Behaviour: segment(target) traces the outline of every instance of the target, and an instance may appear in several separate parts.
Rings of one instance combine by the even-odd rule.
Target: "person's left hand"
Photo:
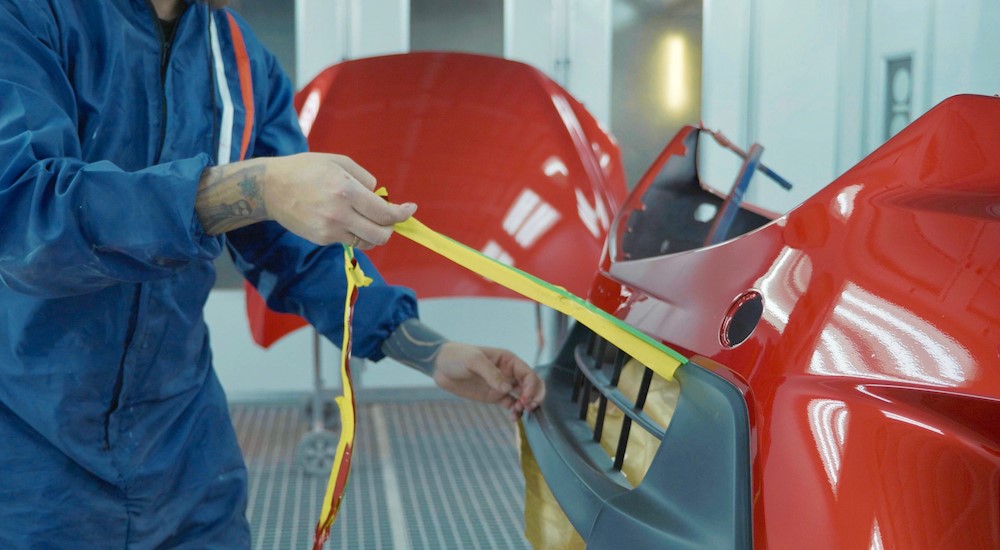
[[[496,403],[508,409],[511,419],[516,421],[524,411],[533,411],[544,400],[545,390],[544,383],[528,365],[511,352],[503,349],[476,346],[455,342],[444,342],[435,358],[433,378],[438,386],[454,394],[469,399],[489,403]]]

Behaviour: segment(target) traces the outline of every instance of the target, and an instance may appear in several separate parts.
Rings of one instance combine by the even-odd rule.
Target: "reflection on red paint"
[[[578,267],[595,265],[602,252],[611,213],[617,210],[627,191],[617,143],[573,97],[539,71],[527,65],[503,59],[467,54],[422,52],[349,61],[327,68],[294,97],[300,125],[312,151],[346,154],[374,174],[396,202],[417,202],[423,223],[491,257],[584,296],[593,281],[593,272]],[[516,298],[515,294],[405,240],[397,238],[367,253],[390,283],[412,287],[420,298],[472,296]],[[296,316],[282,316],[269,310],[253,289],[248,287],[248,315],[256,343],[265,347],[306,323]]]
[[[754,403],[751,413],[756,452],[753,465],[755,545],[779,548],[1000,548],[1000,421],[1000,219],[996,214],[1000,189],[1000,99],[962,95],[942,103],[795,210],[756,231],[717,246],[634,261],[606,258],[590,296],[592,301],[675,348],[709,358],[748,383]],[[758,289],[765,300],[762,321],[747,341],[728,350],[719,340],[720,326],[733,299],[748,289]],[[612,225],[611,258],[615,253],[627,215],[642,205],[645,181],[631,194]],[[666,156],[683,154],[682,134],[669,145]]]
[[[296,106],[311,149],[348,155],[372,172],[389,191],[393,202],[418,202],[421,220],[432,228],[486,254],[581,295],[588,291],[594,274],[578,266],[597,264],[606,237],[611,214],[619,208],[626,188],[618,146],[579,103],[535,68],[509,60],[458,53],[414,53],[348,61],[327,69],[295,96]],[[515,296],[510,292],[425,251],[403,239],[392,239],[389,244],[368,253],[388,281],[414,288],[420,298],[448,296]]]

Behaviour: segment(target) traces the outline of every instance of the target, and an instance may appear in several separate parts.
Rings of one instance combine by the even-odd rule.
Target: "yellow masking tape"
[[[343,395],[335,398],[341,418],[341,433],[323,502],[320,518],[316,528],[313,546],[314,550],[321,550],[335,520],[344,494],[349,476],[356,430],[355,414],[356,410],[352,381],[349,367],[352,333],[351,327],[356,289],[371,284],[372,279],[366,276],[355,260],[352,247],[344,247],[345,272],[347,284],[344,312],[344,326],[341,349],[340,368],[342,380]]]
[[[561,288],[550,284],[522,271],[502,263],[434,231],[412,217],[407,220],[395,225],[395,232],[474,272],[525,297],[557,310],[575,319],[665,379],[671,379],[676,369],[688,361],[682,355],[593,305]]]
[[[477,251],[438,233],[412,217],[394,226],[397,233],[466,268],[527,298],[550,307],[575,319],[663,378],[671,380],[676,369],[688,361],[682,355],[571,293],[515,268],[499,262]],[[314,550],[321,548],[336,517],[349,474],[356,430],[354,397],[349,366],[349,352],[351,345],[352,296],[357,288],[367,286],[371,281],[354,261],[353,250],[345,246],[345,271],[347,278],[347,296],[344,311],[344,330],[341,351],[341,372],[344,394],[336,398],[342,422],[342,431],[314,539]],[[376,192],[385,197],[384,188]]]

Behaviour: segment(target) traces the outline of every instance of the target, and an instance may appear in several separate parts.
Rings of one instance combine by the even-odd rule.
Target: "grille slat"
[[[624,459],[632,421],[630,417],[627,416],[623,418],[622,427],[620,433],[612,469],[620,471],[624,463]]]
[[[571,397],[571,402],[577,402],[580,396],[580,393],[584,379],[583,373],[578,369],[575,374],[572,394]]]
[[[606,371],[595,372],[592,367],[593,358],[586,354],[581,346],[575,350],[577,372],[583,379],[584,395],[585,399],[581,407],[581,420],[585,420],[586,405],[590,397],[592,388],[622,411],[630,421],[636,422],[644,429],[659,439],[663,439],[665,432],[656,422],[642,411],[652,378],[653,372],[646,368],[638,398],[635,403],[610,382]],[[603,422],[599,416],[597,422]]]
[[[603,433],[603,429],[608,400],[606,396],[602,394],[599,400],[599,405],[593,433],[593,440],[597,442],[601,442],[601,437]]]
[[[579,400],[579,419],[586,422],[591,404],[592,392],[596,392],[598,406],[592,432],[592,441],[601,442],[609,406],[609,402],[624,413],[613,459],[612,468],[621,472],[632,426],[635,422],[644,430],[662,441],[666,432],[643,410],[653,379],[653,371],[644,367],[639,389],[634,401],[623,393],[618,387],[624,367],[630,359],[628,355],[602,338],[590,332],[585,339],[573,349],[575,368],[572,402]],[[612,369],[603,368],[610,359]]]
[[[613,374],[610,383],[611,386],[617,387],[620,380],[621,373],[625,364],[629,361],[629,356],[619,349],[616,354],[614,365]]]
[[[607,341],[603,338],[599,340],[593,355],[592,353],[594,368],[597,370],[601,370],[603,366],[608,345]]]
[[[583,395],[580,403],[578,416],[580,420],[586,420],[586,418],[590,402],[592,384],[591,383],[589,377],[585,377],[583,381]]]
[[[645,404],[646,399],[649,390],[653,375],[653,371],[647,368],[644,371],[644,372],[640,387],[636,401],[635,408],[637,410],[642,410]]]

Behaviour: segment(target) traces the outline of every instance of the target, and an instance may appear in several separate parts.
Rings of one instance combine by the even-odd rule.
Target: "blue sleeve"
[[[227,233],[227,243],[237,267],[256,288],[272,310],[303,316],[324,335],[339,346],[343,329],[343,307],[346,289],[344,270],[343,249],[340,245],[322,247],[300,238],[274,222],[263,222]],[[363,270],[374,282],[361,290],[355,307],[353,355],[376,360],[382,359],[381,344],[403,321],[417,316],[416,297],[410,289],[387,284],[364,254],[356,253]],[[267,89],[257,96],[255,111],[260,114],[253,150],[254,157],[287,155],[307,151],[307,143],[299,127],[292,101],[292,86],[272,56],[260,48],[267,62]]]
[[[129,173],[110,162],[84,163],[77,128],[76,96],[57,53],[58,33],[53,19],[30,1],[30,8],[3,1],[0,5],[0,133],[0,284],[22,293],[56,297],[90,292],[120,282],[135,282],[168,276],[195,259],[213,258],[222,250],[219,240],[205,235],[195,214],[194,203],[201,172],[212,160],[205,155]]]
[[[343,329],[343,305],[345,301],[346,283],[344,271],[343,248],[339,245],[317,246],[285,230],[274,222],[263,222],[228,233],[228,243],[237,267],[262,296],[271,310],[303,316],[322,334],[339,346]],[[403,287],[387,285],[365,254],[355,253],[364,271],[374,281],[370,286],[360,289],[354,315],[353,354],[377,361],[382,358],[381,344],[403,321],[417,316],[416,299],[412,291]]]

